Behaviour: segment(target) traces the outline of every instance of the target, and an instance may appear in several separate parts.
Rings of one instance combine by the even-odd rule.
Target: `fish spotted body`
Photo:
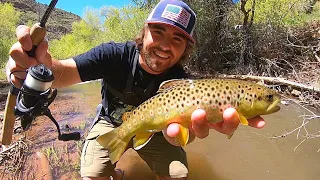
[[[176,140],[183,146],[187,144],[189,135],[188,127],[191,123],[191,114],[197,109],[202,109],[206,111],[208,123],[214,123],[223,121],[222,115],[224,110],[230,107],[235,108],[239,114],[240,122],[246,126],[248,123],[247,119],[261,115],[270,114],[276,112],[281,108],[277,105],[280,101],[280,97],[275,91],[263,86],[247,81],[231,79],[209,79],[187,80],[170,80],[161,84],[157,95],[152,97],[143,103],[130,113],[126,113],[123,117],[124,123],[112,131],[98,137],[97,140],[101,145],[109,150],[109,155],[112,163],[118,161],[126,149],[129,142],[133,137],[133,145],[135,149],[139,149],[145,145],[151,138],[153,133],[161,131],[171,123],[180,123],[180,131]]]

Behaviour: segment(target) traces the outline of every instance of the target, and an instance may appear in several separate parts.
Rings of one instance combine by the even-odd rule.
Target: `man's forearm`
[[[53,88],[60,88],[72,85],[81,82],[80,76],[75,62],[73,59],[67,59],[65,60],[53,60],[52,63],[52,70],[55,78],[52,85]]]

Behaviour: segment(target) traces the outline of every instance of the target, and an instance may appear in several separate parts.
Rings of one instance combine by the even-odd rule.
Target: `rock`
[[[291,92],[292,95],[297,97],[298,96],[302,95],[301,94],[301,92],[297,90],[293,89]]]

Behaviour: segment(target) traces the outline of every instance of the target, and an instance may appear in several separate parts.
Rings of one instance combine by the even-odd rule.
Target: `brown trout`
[[[208,79],[190,80],[187,79],[183,80],[170,80],[162,83],[159,88],[158,94],[152,97],[143,103],[131,112],[124,114],[122,125],[109,132],[98,137],[97,140],[101,145],[109,150],[109,155],[112,163],[117,162],[126,149],[130,140],[133,138],[133,146],[136,150],[142,148],[151,138],[154,133],[162,130],[170,124],[175,122],[180,124],[180,132],[176,139],[182,146],[187,144],[189,136],[189,130],[188,128],[191,123],[191,115],[193,111],[200,108],[206,111],[208,123],[215,123],[223,120],[222,115],[225,109],[231,107],[235,108],[239,114],[240,122],[245,125],[249,124],[247,119],[258,116],[269,114],[276,112],[281,108],[278,105],[280,101],[280,97],[277,92],[266,87],[250,82],[232,79]]]

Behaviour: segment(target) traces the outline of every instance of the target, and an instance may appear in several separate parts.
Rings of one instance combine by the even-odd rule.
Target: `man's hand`
[[[217,123],[207,123],[206,114],[205,110],[199,109],[195,111],[194,111],[191,117],[192,124],[191,125],[189,129],[190,131],[189,143],[193,141],[195,137],[201,138],[201,139],[206,137],[209,135],[209,131],[210,129],[214,129],[221,133],[225,134],[229,137],[233,135],[234,132],[237,128],[239,124],[239,116],[237,112],[234,108],[229,108],[224,111],[223,116],[224,121]],[[180,130],[179,125],[178,123],[171,123],[164,131],[164,135],[165,137],[171,144],[176,145],[174,138],[175,137],[177,136]],[[249,120],[249,126],[256,128],[263,128],[265,124],[265,121],[260,117],[256,117]]]
[[[45,40],[39,43],[35,52],[35,57],[29,57],[26,52],[31,50],[33,45],[32,46],[32,42],[30,34],[30,28],[26,26],[22,25],[19,25],[16,30],[16,34],[18,42],[15,43],[11,48],[9,53],[10,57],[7,63],[6,68],[6,73],[8,81],[11,79],[13,83],[19,86],[19,79],[25,79],[26,75],[26,73],[15,73],[13,74],[14,76],[9,77],[10,73],[14,71],[24,71],[30,67],[41,63],[46,65],[50,69],[52,65],[52,60],[51,56],[48,52],[48,42]]]

